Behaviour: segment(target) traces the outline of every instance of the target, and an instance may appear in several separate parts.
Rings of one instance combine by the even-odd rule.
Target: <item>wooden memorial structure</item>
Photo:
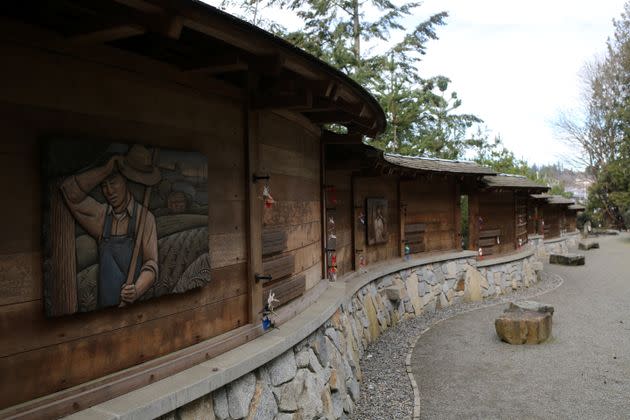
[[[532,197],[537,200],[543,200],[539,207],[544,222],[543,224],[544,228],[543,233],[545,239],[551,239],[558,238],[566,232],[567,214],[569,206],[575,204],[573,199],[566,198],[558,195],[540,194],[533,194]]]
[[[485,176],[479,189],[470,201],[471,240],[470,249],[479,251],[480,256],[487,257],[496,256],[512,252],[528,242],[528,226],[530,218],[536,217],[536,212],[531,210],[529,199],[530,194],[550,189],[523,176],[501,174],[494,176]]]
[[[328,266],[334,265],[339,276],[375,263],[400,258],[407,254],[411,258],[422,253],[461,250],[461,219],[460,196],[473,190],[482,176],[495,173],[490,169],[470,162],[400,156],[385,153],[358,141],[349,144],[327,143],[325,150],[325,171]],[[377,232],[380,228],[379,213],[385,218],[386,234],[379,240]]]
[[[3,234],[0,244],[0,417],[56,418],[139,388],[232,349],[262,334],[261,311],[269,293],[276,295],[279,316],[292,299],[315,292],[323,276],[323,144],[347,143],[365,135],[374,136],[385,130],[385,115],[373,97],[347,76],[273,35],[200,2],[189,0],[62,0],[3,3],[0,7],[0,47],[3,58],[0,98],[2,137],[0,141],[0,181],[7,194],[1,209]],[[110,276],[108,261],[120,257],[120,250],[106,243],[122,240],[132,262]],[[89,294],[96,284],[105,287],[110,277],[122,282],[124,293],[114,289],[114,304],[103,302],[104,292]],[[344,125],[347,135],[322,136],[322,124]],[[124,281],[137,261],[139,275]],[[184,263],[193,243],[198,247]],[[186,288],[173,280],[186,279]]]

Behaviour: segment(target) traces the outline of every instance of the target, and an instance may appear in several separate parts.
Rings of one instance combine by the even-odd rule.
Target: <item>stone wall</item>
[[[320,418],[338,419],[351,416],[358,398],[362,375],[359,362],[367,346],[378,338],[383,331],[406,318],[442,308],[463,300],[479,300],[485,297],[503,294],[522,287],[528,287],[537,281],[536,270],[542,268],[530,252],[518,260],[494,263],[490,260],[478,262],[473,258],[463,258],[418,266],[381,277],[365,285],[346,299],[332,317],[300,343],[265,365],[229,384],[164,416],[169,419],[276,419],[280,420]]]
[[[531,243],[535,250],[536,255],[540,260],[547,261],[550,254],[566,254],[571,249],[577,248],[580,238],[581,238],[579,232],[566,233],[563,237],[548,240],[544,240],[540,234],[529,238],[529,242]]]

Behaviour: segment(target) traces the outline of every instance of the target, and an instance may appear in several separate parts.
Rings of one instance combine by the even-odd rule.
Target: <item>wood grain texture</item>
[[[0,238],[0,254],[28,253],[41,250],[41,221],[42,217],[41,206],[42,202],[41,195],[41,186],[39,174],[39,159],[33,150],[26,153],[0,153],[0,183],[6,197],[11,197],[11,205],[0,205],[0,220],[2,220],[2,238]],[[4,150],[10,146],[2,144],[0,150]],[[10,124],[0,122],[0,128]]]
[[[263,304],[266,303],[270,293],[274,292],[274,297],[279,301],[274,304],[278,307],[288,304],[290,301],[302,295],[306,289],[306,280],[305,275],[301,274],[279,282],[273,282],[264,285],[263,292]]]
[[[409,241],[413,253],[459,249],[459,240],[457,224],[459,208],[459,197],[456,183],[450,179],[436,179],[432,182],[422,179],[400,181],[401,200],[405,203],[404,220],[405,238]],[[413,235],[421,231],[423,235]]]
[[[150,384],[182,371],[234,348],[262,335],[262,330],[259,325],[247,324],[222,335],[159,358],[98,379],[91,382],[54,393],[41,398],[0,411],[0,417],[5,417],[23,420],[35,420],[43,418],[58,418],[111,399]]]
[[[0,386],[7,391],[0,394],[0,407],[5,407],[82,383],[129,367],[199,342],[246,324],[248,309],[247,293],[230,299],[181,312],[173,316],[155,319],[144,323],[43,348],[21,353],[14,356],[0,359]]]
[[[264,258],[262,265],[262,273],[266,276],[272,276],[272,282],[289,276],[295,272],[295,254],[287,254],[285,255],[276,256],[269,258]]]
[[[49,188],[50,204],[50,229],[49,233],[50,259],[55,263],[48,267],[45,289],[45,293],[50,301],[46,308],[48,316],[58,316],[75,313],[78,306],[76,272],[75,234],[74,229],[75,221],[66,205],[59,188],[61,181],[53,183]],[[135,264],[135,259],[132,259],[132,264]]]
[[[500,192],[494,191],[483,192],[478,194],[479,204],[479,215],[483,221],[481,228],[477,234],[477,240],[479,241],[484,238],[495,237],[495,243],[491,248],[488,244],[484,249],[484,253],[491,250],[493,255],[501,255],[512,251],[516,248],[515,239],[515,204],[513,192],[509,191]],[[498,243],[496,240],[497,235],[500,239]]]
[[[262,208],[262,218],[264,227],[275,226],[291,226],[320,221],[321,217],[320,212],[320,201],[284,201],[274,203],[271,209]],[[263,207],[262,203],[259,199],[259,207]]]
[[[236,264],[247,261],[246,238],[245,233],[227,233],[223,234],[211,235],[209,239],[209,245],[211,260],[211,267],[219,268]]]
[[[2,292],[0,295],[0,306],[42,299],[42,257],[40,253],[21,253],[19,254],[0,255],[0,289]]]
[[[287,250],[287,232],[283,230],[275,229],[264,229],[262,233],[262,253],[263,257],[283,252],[283,251]]]
[[[246,276],[246,263],[212,270],[211,281],[207,286],[181,294],[173,294],[131,305],[122,310],[111,308],[99,311],[58,318],[45,318],[43,311],[43,301],[38,300],[0,307],[0,335],[6,338],[0,342],[0,357],[5,357],[28,351],[107,332],[170,316],[184,311],[233,298],[247,293]]]
[[[315,181],[319,181],[319,159],[318,155],[311,157],[306,157],[301,153],[261,144],[260,147],[260,171],[265,173],[285,175],[296,177],[304,178]]]
[[[138,121],[176,127],[189,127],[209,132],[226,131],[242,125],[239,115],[239,107],[228,102],[222,103],[208,99],[196,92],[173,84],[166,89],[163,81],[158,81],[133,72],[47,51],[30,49],[2,42],[0,49],[2,56],[12,57],[2,71],[6,75],[0,82],[0,99],[12,103],[33,105],[44,108],[71,111],[81,110],[84,114],[113,117],[124,120],[131,115]],[[221,115],[221,118],[208,118],[208,115]],[[22,80],[19,85],[11,81]],[[94,84],[95,80],[107,81]],[[45,73],[45,79],[40,76]]]
[[[270,112],[263,112],[260,127],[260,142],[262,144],[289,151],[295,152],[301,155],[319,159],[319,138],[299,124],[284,117]]]

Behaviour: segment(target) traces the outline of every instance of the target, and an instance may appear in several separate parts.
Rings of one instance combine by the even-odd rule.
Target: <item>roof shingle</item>
[[[518,175],[499,174],[495,176],[484,176],[483,180],[488,188],[520,188],[535,189],[543,191],[549,190],[549,187],[538,183],[531,180],[526,177]]]
[[[429,158],[404,156],[386,153],[383,153],[384,159],[389,163],[398,166],[421,171],[436,172],[445,172],[465,174],[472,174],[485,175],[497,173],[491,169],[470,161],[463,161]]]

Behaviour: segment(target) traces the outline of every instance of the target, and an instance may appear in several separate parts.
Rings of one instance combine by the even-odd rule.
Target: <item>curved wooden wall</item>
[[[271,194],[275,202],[269,208],[263,205],[262,214],[263,260],[263,274],[273,274],[273,280],[264,283],[264,292],[273,291],[280,302],[276,304],[281,306],[317,284],[322,279],[321,204],[320,142],[319,132],[311,129],[306,121],[292,120],[286,117],[268,112],[261,114],[259,124],[259,170],[261,175],[270,176],[269,180],[261,180],[256,183],[261,198],[264,185],[268,185]],[[267,238],[272,238],[269,247]]]
[[[0,209],[3,235],[0,239],[0,376],[0,408],[54,392],[121,370],[221,334],[248,323],[248,306],[246,221],[247,209],[245,171],[244,114],[240,103],[203,94],[180,85],[157,80],[138,73],[40,49],[28,48],[5,42],[0,44],[0,52],[6,59],[0,86],[1,137],[0,144],[0,182],[7,195]],[[49,319],[44,318],[42,296],[41,199],[42,183],[40,176],[39,139],[51,137],[98,141],[136,142],[170,148],[199,151],[207,156],[209,165],[209,225],[209,245],[212,265],[211,282],[207,287],[179,295],[171,295],[136,304],[124,310],[114,309]]]
[[[516,247],[515,239],[516,235],[516,213],[514,192],[510,191],[498,192],[496,191],[478,192],[478,215],[483,219],[483,225],[479,228],[478,235],[480,248],[483,244],[486,254],[497,255],[513,251]],[[494,239],[494,244],[486,249],[483,240]],[[488,237],[484,237],[484,232],[492,232],[493,234]],[[499,244],[496,240],[496,236],[499,236]]]
[[[434,177],[430,180],[424,178],[416,180],[401,181],[400,192],[404,215],[404,224],[408,230],[411,225],[418,226],[410,235],[414,235],[419,239],[417,247],[419,252],[441,251],[459,249],[461,245],[457,220],[460,210],[456,181],[452,178]]]

